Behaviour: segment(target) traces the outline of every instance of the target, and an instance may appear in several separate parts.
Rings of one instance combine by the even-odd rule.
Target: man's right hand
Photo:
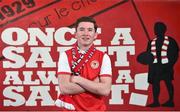
[[[97,77],[92,81],[99,83],[100,82],[100,78],[98,77]]]

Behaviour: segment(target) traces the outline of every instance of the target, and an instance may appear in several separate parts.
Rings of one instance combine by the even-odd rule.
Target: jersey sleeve
[[[108,55],[106,54],[104,54],[103,58],[100,72],[100,76],[107,76],[111,77],[112,76],[112,72],[111,61]]]
[[[71,71],[67,56],[68,55],[64,52],[60,54],[58,64],[58,69],[57,74],[60,75],[70,75],[71,73]]]

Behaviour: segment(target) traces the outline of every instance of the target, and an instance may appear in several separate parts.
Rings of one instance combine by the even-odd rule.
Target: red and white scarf
[[[82,68],[85,64],[85,62],[86,64],[93,55],[96,50],[93,44],[84,54],[80,54],[79,51],[79,47],[78,49],[77,43],[72,49],[73,60],[71,68],[73,75],[80,75],[81,70]]]
[[[163,64],[167,64],[169,61],[167,55],[167,51],[169,43],[169,39],[168,36],[165,36],[165,39],[164,39],[161,51],[161,63]],[[156,38],[152,40],[151,45],[151,53],[153,54],[154,58],[154,59],[153,63],[157,63],[158,62],[157,58],[156,49],[156,42],[157,38]]]

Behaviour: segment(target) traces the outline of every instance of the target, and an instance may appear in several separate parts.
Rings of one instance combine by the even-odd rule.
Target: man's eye
[[[88,29],[88,31],[93,31],[93,29]]]
[[[84,31],[84,29],[82,28],[78,29],[81,31]]]

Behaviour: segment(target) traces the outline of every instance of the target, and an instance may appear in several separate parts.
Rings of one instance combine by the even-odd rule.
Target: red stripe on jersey
[[[112,75],[108,74],[101,74],[100,77],[112,77]]]

